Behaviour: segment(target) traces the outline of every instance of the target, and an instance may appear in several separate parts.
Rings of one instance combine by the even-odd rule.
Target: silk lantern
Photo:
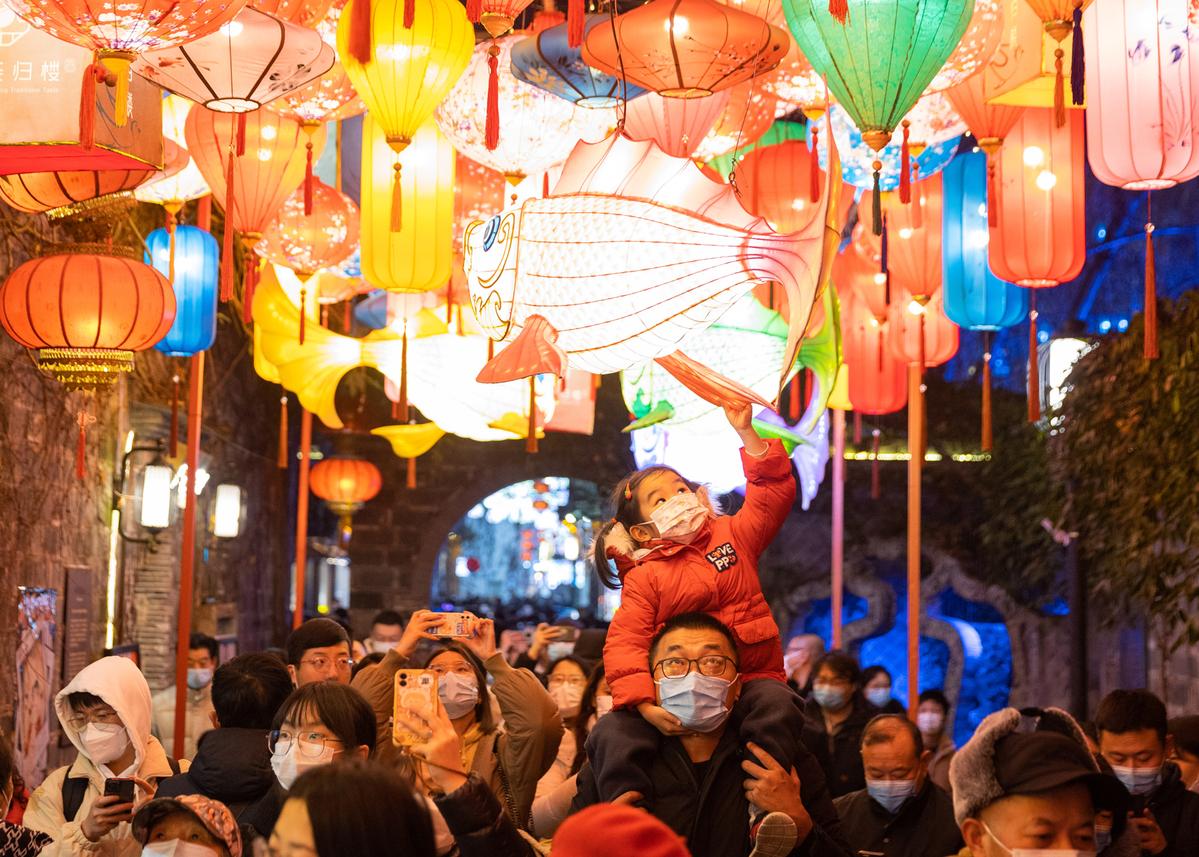
[[[352,529],[351,520],[354,513],[361,509],[364,504],[377,496],[382,487],[382,476],[377,467],[367,460],[350,457],[337,456],[321,460],[312,467],[309,476],[309,487],[313,494],[324,501],[331,511],[339,517],[339,530],[343,543],[348,543]]]
[[[841,159],[843,179],[856,187],[867,190],[874,188],[876,178],[881,191],[894,191],[901,187],[904,171],[902,131],[897,129],[892,135],[891,142],[880,151],[867,144],[858,130],[840,105],[834,104],[829,111],[831,130]],[[912,171],[921,177],[928,177],[940,171],[956,153],[959,140],[956,136],[927,144],[923,150],[912,153],[909,145],[909,162]],[[827,147],[822,146],[817,149],[822,169],[827,169]]]
[[[736,190],[739,198],[748,211],[763,217],[781,234],[803,230],[819,212],[817,203],[828,178],[819,168],[818,160],[801,140],[787,140],[776,144],[753,149],[745,155],[735,169]],[[838,206],[838,217],[846,216],[853,202],[853,188],[843,182],[834,182],[841,190]]]
[[[967,27],[952,53],[927,87],[925,92],[940,92],[961,83],[982,70],[995,54],[1001,43],[1005,23],[1002,0],[974,0],[974,9]]]
[[[624,134],[634,140],[653,140],[667,154],[677,157],[691,157],[723,113],[730,100],[730,93],[726,90],[707,96],[687,99],[663,97],[653,91],[626,105]]]
[[[729,102],[711,129],[694,152],[700,161],[707,161],[730,152],[741,146],[756,141],[770,128],[774,121],[776,98],[753,80],[729,88]]]
[[[135,189],[155,173],[152,169],[117,170],[97,170],[24,173],[0,176],[0,200],[15,209],[29,213],[47,213],[50,217],[66,216],[77,213],[91,202]]]
[[[897,201],[892,197],[890,205],[886,205],[889,254],[888,258],[892,281],[908,291],[918,301],[926,301],[941,290],[942,282],[942,176],[938,174],[913,184],[911,205],[893,204]]]
[[[708,0],[653,0],[591,28],[583,43],[583,57],[588,64],[667,97],[698,98],[733,86],[778,67],[791,43],[785,31],[752,14]]]
[[[471,23],[481,24],[491,37],[495,39],[511,30],[515,20],[530,4],[532,0],[471,0],[466,5],[467,16]]]
[[[342,65],[335,61],[333,66],[321,77],[300,88],[287,93],[268,104],[269,109],[305,124],[315,124],[341,121],[358,115],[366,111],[366,105],[359,97]]]
[[[187,225],[179,225],[170,230],[157,228],[146,237],[145,261],[170,280],[176,301],[176,315],[169,331],[154,347],[172,357],[188,357],[210,348],[215,340],[219,282],[219,247],[216,240],[208,231]]]
[[[1099,0],[1085,12],[1085,45],[1091,59],[1086,68],[1086,81],[1090,96],[1087,120],[1087,157],[1093,173],[1103,183],[1129,190],[1156,190],[1170,187],[1199,175],[1199,50],[1192,56],[1191,47],[1196,18],[1195,4],[1184,0]],[[1158,357],[1156,277],[1151,218],[1145,224],[1144,355],[1149,360]]]
[[[317,27],[335,5],[333,0],[254,0],[250,5],[255,9],[268,14],[282,21],[293,23],[305,27]]]
[[[914,0],[844,0],[848,15],[840,21],[830,13],[824,0],[783,0],[788,25],[802,51],[816,70],[826,77],[830,91],[852,119],[868,147],[880,153],[890,141],[893,133],[951,54],[967,29],[974,6],[973,0],[941,0],[934,9]],[[875,194],[880,190],[882,162],[872,162]],[[876,234],[882,233],[881,213],[876,206],[872,223]]]
[[[997,223],[999,208],[995,184],[997,172],[998,155],[1005,138],[1023,113],[1024,107],[1001,104],[990,101],[994,93],[993,74],[988,68],[945,92],[946,96],[963,119],[982,150],[986,153],[988,166],[987,207],[990,225]]]
[[[578,48],[569,45],[568,24],[564,23],[536,33],[517,42],[511,52],[511,73],[518,79],[582,107],[615,107],[622,99],[631,100],[643,94],[646,90],[624,81],[618,76],[606,74],[585,64]],[[608,18],[607,14],[593,14],[586,17],[587,31]]]
[[[888,342],[895,357],[910,366],[936,367],[947,362],[956,354],[959,344],[959,329],[944,313],[943,294],[938,293],[929,298],[911,292],[897,284],[888,317]]]
[[[1044,23],[1044,29],[1059,45],[1055,52],[1055,69],[1056,75],[1054,95],[1055,120],[1059,126],[1065,124],[1065,107],[1062,42],[1068,37],[1072,37],[1071,80],[1071,101],[1077,106],[1084,104],[1084,42],[1077,30],[1081,24],[1083,10],[1092,0],[1027,0],[1028,4]]]
[[[893,352],[886,342],[887,333],[886,319],[879,320],[860,297],[852,293],[841,290],[841,312],[844,358],[849,370],[849,396],[854,411],[867,415],[880,415],[896,412],[907,404],[907,390],[905,364]]]

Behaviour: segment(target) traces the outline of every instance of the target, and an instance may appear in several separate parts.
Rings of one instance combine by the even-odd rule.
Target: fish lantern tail
[[[565,376],[568,362],[567,354],[557,344],[558,333],[542,316],[534,315],[528,317],[520,333],[504,350],[490,358],[476,378],[479,383],[500,383],[523,379],[539,374],[552,374],[560,378]]]
[[[829,0],[828,9],[830,15],[841,24],[844,25],[847,21],[849,9],[847,0]]]
[[[1148,222],[1145,226],[1145,266],[1144,289],[1144,357],[1148,360],[1159,358],[1158,338],[1155,257],[1153,238],[1154,223]]]
[[[371,0],[351,0],[351,17],[348,49],[351,56],[360,63],[365,64],[371,62],[372,48],[371,21]]]
[[[1072,103],[1076,106],[1083,106],[1085,98],[1085,59],[1082,26],[1082,12],[1081,3],[1077,3],[1073,11],[1071,83]]]
[[[493,43],[488,51],[488,61],[489,71],[486,112],[485,141],[486,148],[490,151],[494,151],[498,147],[499,139],[499,95],[498,60],[499,48]]]
[[[577,48],[581,46],[583,40],[585,28],[585,0],[569,0],[568,7],[568,47]]]

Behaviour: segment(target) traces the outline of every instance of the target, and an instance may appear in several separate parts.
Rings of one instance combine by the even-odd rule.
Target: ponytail
[[[618,522],[614,519],[607,522],[600,530],[593,541],[591,555],[591,561],[600,582],[606,589],[615,590],[621,588],[621,582],[619,577],[607,555],[607,539]]]

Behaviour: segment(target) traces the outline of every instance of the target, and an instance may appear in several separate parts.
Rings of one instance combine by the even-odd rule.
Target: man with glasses
[[[323,618],[314,618],[304,623],[289,635],[286,646],[289,673],[296,688],[312,683],[330,681],[349,685],[354,662],[351,655],[351,644],[347,633],[337,622]]]
[[[737,722],[729,716],[742,691],[733,634],[726,626],[707,614],[691,613],[669,619],[652,639],[649,662],[655,683],[657,704],[680,719],[686,731],[677,736],[662,736],[648,773],[655,793],[649,811],[685,838],[694,857],[843,857],[848,853],[824,779],[813,757],[802,747],[793,758],[775,759],[755,744],[743,745]],[[578,774],[578,794],[572,807],[573,812],[599,802],[595,773],[589,762]],[[755,839],[751,837],[751,807],[766,818]],[[627,794],[622,802],[641,803],[645,795]],[[598,767],[604,760],[594,758],[594,747],[589,740],[588,749]]]

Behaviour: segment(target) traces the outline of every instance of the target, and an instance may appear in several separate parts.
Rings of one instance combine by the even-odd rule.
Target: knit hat
[[[222,803],[200,795],[193,794],[170,798],[160,798],[149,801],[138,810],[132,821],[133,836],[141,845],[145,845],[154,824],[171,813],[182,812],[194,817],[215,837],[225,845],[231,857],[242,857],[243,849],[241,834],[235,818],[230,810]]]
[[[614,804],[599,804],[587,808],[569,817],[559,828],[553,840],[551,852],[552,857],[608,857],[612,855],[636,855],[640,857],[691,857],[683,840],[661,821],[642,810],[632,807]]]

